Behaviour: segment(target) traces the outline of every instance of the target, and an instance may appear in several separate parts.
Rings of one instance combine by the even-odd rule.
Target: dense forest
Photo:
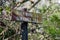
[[[21,39],[22,35],[21,34],[23,30],[21,30],[21,26],[22,22],[26,21],[27,20],[28,22],[28,40],[60,40],[60,0],[52,0],[54,1],[50,0],[0,0],[0,40],[21,40],[22,38]],[[31,16],[32,17],[27,17],[29,20],[25,19],[26,16],[23,15],[23,13],[25,13],[23,9],[23,8],[27,8],[27,12],[30,14],[27,14]],[[13,18],[14,14],[16,16],[17,17]],[[20,19],[20,17],[23,17],[23,20]],[[26,12],[26,9],[25,10]]]

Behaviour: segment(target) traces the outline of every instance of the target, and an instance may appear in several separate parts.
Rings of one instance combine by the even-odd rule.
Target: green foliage
[[[8,29],[5,34],[5,38],[12,36],[14,33],[15,35],[15,31],[11,28],[12,29]]]
[[[55,37],[56,32],[56,28],[52,26],[49,27],[49,25],[47,29],[46,29],[49,34],[53,37]]]
[[[45,27],[45,32],[46,32],[51,35],[54,40],[56,36],[56,35],[60,35],[60,27],[59,29],[60,25],[60,19],[58,15],[57,16],[57,12],[55,15],[55,13],[51,15],[49,19],[51,19],[49,21],[45,20],[44,19],[43,24]],[[59,15],[60,15],[60,14],[59,13]],[[46,25],[47,25],[47,26],[46,27]],[[58,28],[58,29],[57,30],[57,28]]]
[[[53,15],[51,15],[51,17],[49,18],[50,20],[48,21],[46,15],[44,15],[46,19],[44,19],[44,21],[43,21],[43,27],[44,27],[46,33],[47,33],[52,36],[52,38],[55,38],[56,37],[56,35],[60,35],[60,28],[59,29],[56,29],[57,27],[60,27],[60,12],[58,12],[58,10],[59,9],[57,5],[53,5],[48,7],[45,5],[43,7],[39,8],[39,10],[43,15],[45,13],[47,14],[47,13],[50,13],[51,11],[54,11],[52,12]],[[13,34],[15,34],[15,30],[13,30],[14,29],[14,27],[17,27],[18,26],[18,23],[17,23],[16,22],[14,23],[14,22],[10,22],[10,23],[9,22],[4,20],[4,22],[6,25],[9,25],[10,27],[12,27],[12,28],[9,29],[4,33],[4,35],[6,39],[8,37],[12,36]],[[36,34],[31,34],[32,36],[29,36],[30,39],[35,39],[36,40],[37,39],[40,40],[40,33],[36,33]],[[11,8],[6,6],[5,8],[6,9],[7,13],[11,12]],[[17,6],[15,4],[16,4],[14,0],[11,5],[13,7],[13,6]],[[2,28],[0,28],[0,33],[4,30]],[[29,0],[25,0],[22,3],[29,1]],[[2,7],[0,7],[0,13],[2,9]],[[54,12],[56,8],[57,12]],[[19,37],[16,37],[17,39],[16,40],[18,40]],[[33,16],[36,16],[37,14],[35,14]],[[30,29],[27,30],[30,31]],[[14,27],[12,27],[13,25]],[[19,25],[20,26],[20,24]],[[31,33],[29,32],[29,33]],[[35,39],[35,38],[37,38]],[[50,1],[51,1],[51,0]],[[34,18],[35,19],[35,18]],[[31,26],[31,25],[30,25]],[[13,29],[12,29],[13,28]],[[1,36],[0,36],[1,37]],[[31,37],[31,38],[30,37]],[[0,39],[1,39],[1,38]]]
[[[45,5],[42,7],[41,6],[39,10],[41,13],[45,13],[47,8],[47,6]]]
[[[58,22],[60,21],[60,12],[56,12],[58,13],[53,13],[51,17],[51,20]]]
[[[3,28],[0,28],[0,34],[3,30]]]
[[[2,7],[0,7],[0,14],[2,10]]]
[[[5,8],[7,13],[11,12],[11,8],[6,6]]]

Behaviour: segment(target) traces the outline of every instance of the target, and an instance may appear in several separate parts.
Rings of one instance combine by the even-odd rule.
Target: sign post
[[[28,40],[28,23],[39,24],[41,24],[34,21],[37,21],[32,19],[32,14],[26,10],[28,9],[26,8],[25,7],[22,11],[21,16],[19,14],[19,19],[16,14],[15,15],[13,11],[12,14],[13,12],[12,16],[13,22],[15,20],[19,22],[23,22],[21,24],[21,30],[22,40]],[[35,16],[34,19],[36,19]],[[39,16],[39,18],[40,18],[40,17]]]
[[[28,12],[26,7],[25,9],[24,7],[22,15],[23,16],[22,19],[24,22],[21,23],[21,27],[22,33],[22,40],[28,40],[28,24],[27,20],[28,22],[31,16]]]
[[[28,22],[24,22],[21,24],[22,36],[22,40],[28,40],[28,27],[27,29],[28,25]]]

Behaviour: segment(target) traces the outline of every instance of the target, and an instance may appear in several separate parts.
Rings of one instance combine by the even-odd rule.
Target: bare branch
[[[38,0],[29,10],[30,10],[37,4],[42,0]]]

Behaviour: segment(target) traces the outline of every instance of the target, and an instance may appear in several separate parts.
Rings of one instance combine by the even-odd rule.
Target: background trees
[[[0,27],[0,38],[2,40],[3,39],[4,40],[4,39],[8,39],[8,38],[10,39],[13,40],[13,39],[18,40],[21,39],[20,33],[22,33],[19,30],[22,30],[20,29],[20,23],[19,22],[11,21],[9,20],[11,16],[10,16],[10,13],[11,13],[12,9],[14,9],[14,11],[15,13],[18,13],[18,14],[21,13],[21,8],[27,7],[29,12],[31,12],[32,9],[32,15],[33,15],[33,19],[35,19],[35,17],[38,17],[39,21],[38,22],[42,22],[42,24],[31,24],[31,23],[29,23],[28,31],[29,31],[29,34],[28,34],[29,35],[29,40],[32,40],[33,39],[33,40],[40,40],[40,39],[43,40],[44,39],[45,40],[45,39],[48,40],[49,39],[49,40],[55,40],[56,37],[58,37],[60,35],[60,27],[59,27],[60,26],[60,16],[59,16],[60,14],[59,14],[60,13],[60,5],[59,2],[53,2],[51,0],[49,0],[48,1],[47,0],[45,1],[43,0],[44,2],[43,4],[41,4],[42,3],[42,0],[38,0],[36,2],[31,0],[20,0],[20,1],[17,1],[17,0],[4,0],[4,1],[3,0],[0,0],[0,15],[3,15],[1,13],[2,12],[2,8],[6,10],[7,13],[6,14],[7,14],[8,18],[5,19],[0,18],[0,21],[4,22],[4,24],[6,25],[6,27],[4,27],[2,26]],[[33,30],[34,29],[34,32],[31,32],[31,30]],[[48,3],[48,4],[45,4],[45,3]],[[26,5],[25,3],[27,3]],[[6,27],[8,27],[7,29]],[[42,21],[39,20],[42,20]],[[13,35],[13,34],[15,34]],[[29,3],[30,3],[30,4]],[[29,5],[28,4],[29,4]],[[39,16],[39,17],[38,16]],[[12,33],[11,32],[12,32]],[[16,38],[16,39],[15,39]],[[35,39],[36,38],[36,39]]]

